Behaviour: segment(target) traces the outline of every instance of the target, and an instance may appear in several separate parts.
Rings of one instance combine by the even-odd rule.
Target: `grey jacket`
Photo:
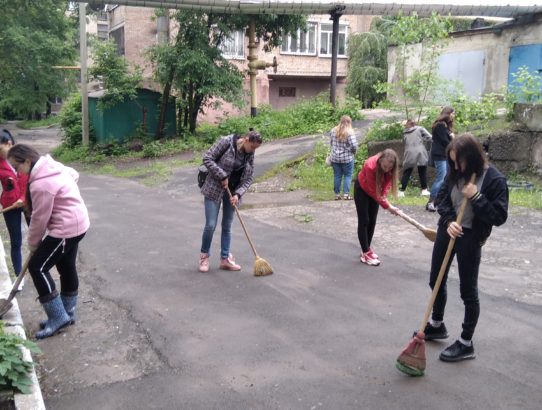
[[[403,134],[404,150],[404,156],[402,166],[404,169],[412,168],[416,166],[427,166],[428,164],[429,156],[425,144],[426,143],[432,140],[431,134],[424,128],[420,126],[415,126],[406,129]]]
[[[220,183],[231,175],[233,168],[237,151],[236,144],[239,136],[233,134],[221,138],[207,151],[203,157],[203,162],[209,171],[209,173],[201,189],[201,193],[206,197],[215,202],[219,202],[222,200],[225,190]],[[254,153],[246,154],[246,160],[244,169],[239,183],[232,195],[237,194],[240,199],[248,189],[252,183],[253,179]]]

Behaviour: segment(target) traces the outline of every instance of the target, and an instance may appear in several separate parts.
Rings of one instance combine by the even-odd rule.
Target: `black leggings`
[[[417,166],[420,183],[422,189],[427,189],[427,166]],[[401,180],[401,191],[405,191],[408,185],[409,180],[413,170],[413,167],[409,168],[403,169]]]
[[[369,251],[375,229],[378,212],[379,208],[379,204],[362,189],[356,177],[354,185],[354,198],[358,219],[358,227],[357,229],[358,237],[362,251],[365,253]]]
[[[438,293],[433,308],[432,319],[438,321],[442,321],[444,317],[444,313],[447,300],[447,282],[448,274],[454,255],[457,255],[457,260],[460,288],[460,294],[464,304],[465,310],[461,336],[464,340],[471,340],[480,314],[480,307],[477,282],[481,257],[481,246],[470,229],[463,228],[463,236],[457,238],[450,258]],[[430,277],[430,287],[433,289],[443,261],[450,239],[445,227],[438,226],[437,237],[433,248]]]
[[[50,236],[46,236],[32,256],[29,265],[29,270],[38,293],[40,302],[45,303],[55,298],[58,294],[55,283],[50,274],[50,269],[55,265],[60,276],[61,288],[62,294],[69,295],[76,295],[78,290],[79,283],[76,267],[76,260],[78,249],[78,245],[85,235],[85,234],[72,238],[54,238]]]

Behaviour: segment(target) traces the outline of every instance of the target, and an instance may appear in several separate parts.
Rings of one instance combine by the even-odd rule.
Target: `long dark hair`
[[[6,144],[9,142],[13,143],[11,144],[14,145],[15,145],[15,141],[12,135],[9,130],[3,128],[0,134],[0,144]]]
[[[448,177],[450,182],[456,184],[460,178],[464,178],[466,181],[469,180],[472,174],[476,173],[477,177],[482,176],[487,165],[487,160],[482,145],[476,137],[469,133],[465,133],[453,139],[448,146],[446,151],[449,171]],[[462,172],[461,169],[456,170],[455,163],[451,160],[450,155],[451,150],[455,152],[456,162],[460,169],[463,163],[465,168]]]
[[[432,130],[434,130],[439,123],[444,123],[448,129],[448,130],[453,131],[454,120],[452,119],[450,115],[454,113],[455,113],[455,111],[453,107],[449,106],[445,106],[442,110],[440,114],[437,118],[432,125]]]

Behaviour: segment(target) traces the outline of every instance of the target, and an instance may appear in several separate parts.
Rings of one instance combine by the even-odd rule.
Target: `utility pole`
[[[331,72],[330,97],[330,101],[335,108],[336,106],[336,94],[337,72],[338,43],[339,35],[339,20],[342,15],[344,11],[345,7],[344,5],[340,6],[336,6],[330,13],[332,22],[333,22],[332,29],[332,49]]]
[[[81,88],[81,99],[82,121],[82,144],[85,146],[89,144],[89,125],[88,100],[87,77],[87,44],[86,21],[86,9],[87,3],[79,2],[79,8],[80,52],[81,80],[80,84]]]

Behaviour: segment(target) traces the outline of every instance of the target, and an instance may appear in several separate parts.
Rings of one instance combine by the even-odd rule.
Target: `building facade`
[[[328,15],[313,15],[308,17],[307,29],[298,33],[296,39],[292,36],[285,36],[281,46],[269,52],[264,52],[262,42],[258,43],[258,59],[271,63],[275,56],[278,62],[278,69],[270,68],[259,71],[257,77],[257,97],[258,105],[267,104],[276,109],[283,109],[299,100],[313,97],[323,92],[329,92],[331,76],[331,45],[332,23]],[[146,78],[152,78],[152,69],[144,54],[145,50],[159,41],[163,22],[155,17],[154,9],[139,7],[115,6],[109,8],[109,35],[116,41],[119,54],[124,55],[129,62],[141,67]],[[348,37],[354,33],[368,31],[372,20],[372,16],[342,16],[340,20],[339,37],[339,52],[337,70],[337,95],[339,99],[344,96],[347,71],[347,47]],[[238,31],[223,46],[223,55],[243,70],[248,69],[248,39],[246,32]],[[223,104],[219,110],[209,109],[202,119],[212,122],[223,116],[239,114],[230,104]],[[175,23],[170,21],[167,27],[169,39],[175,36]],[[242,110],[243,114],[249,113],[249,102],[247,98],[247,107]],[[245,81],[245,89],[249,89],[248,75]]]

